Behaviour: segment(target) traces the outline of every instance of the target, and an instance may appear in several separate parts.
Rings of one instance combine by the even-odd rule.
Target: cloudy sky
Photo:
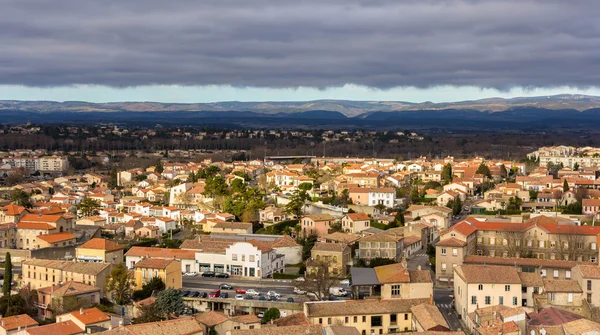
[[[600,6],[597,0],[311,0],[179,0],[175,1],[153,0],[0,0],[0,99],[38,99],[104,101],[141,100],[191,102],[223,101],[302,100],[330,98],[364,100],[449,101],[497,96],[509,97],[569,93],[600,94]]]

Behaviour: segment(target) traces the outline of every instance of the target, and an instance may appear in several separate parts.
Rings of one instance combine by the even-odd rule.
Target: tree
[[[478,174],[482,174],[488,178],[491,178],[491,172],[488,166],[483,162],[482,162],[478,168],[475,173]]]
[[[576,230],[576,226],[564,225],[558,225],[558,234],[559,238],[557,242],[556,241],[559,256],[561,260],[562,259],[572,261],[577,261],[580,256],[586,251],[583,247],[585,240],[584,236],[577,234]]]
[[[231,183],[231,189],[233,193],[240,193],[244,191],[246,186],[243,180],[235,178]]]
[[[337,280],[331,276],[329,269],[329,262],[312,260],[307,263],[307,270],[304,281],[295,281],[293,285],[303,291],[314,294],[318,300],[322,300],[325,298],[329,297],[330,288],[336,285]]]
[[[509,199],[509,203],[507,209],[510,210],[519,210],[521,209],[522,201],[520,197],[516,196],[514,197],[510,197]]]
[[[379,257],[377,257],[370,260],[368,267],[372,268],[385,265],[393,264],[396,262],[392,259]]]
[[[82,216],[85,217],[95,215],[99,214],[98,213],[98,209],[101,207],[99,202],[96,200],[90,198],[86,198],[77,205],[77,209],[81,212]]]
[[[7,251],[5,258],[4,280],[2,288],[3,295],[6,296],[10,296],[11,293],[13,276],[12,269],[11,254]]]
[[[576,163],[574,163],[573,168],[574,171],[578,171],[579,169],[579,165],[576,161]]]
[[[31,208],[32,206],[30,199],[30,195],[26,192],[20,189],[15,189],[11,191],[10,190],[9,199],[12,203],[16,205],[21,206],[28,208]]]
[[[537,199],[538,195],[538,191],[533,190],[529,190],[529,195],[530,201],[533,201]]]
[[[453,215],[459,215],[462,209],[462,202],[460,198],[461,197],[457,197],[455,201],[454,200],[452,208],[453,211]]]
[[[111,271],[107,279],[107,291],[111,293],[114,301],[118,304],[122,305],[127,303],[131,300],[132,292],[132,279],[129,274],[126,268],[122,263],[118,263]]]
[[[508,172],[504,164],[501,164],[500,167],[500,174],[502,178],[507,178],[508,176]]]
[[[309,191],[313,189],[313,185],[312,183],[304,182],[298,186],[298,190],[299,189],[303,191]]]
[[[159,293],[156,297],[155,305],[156,304],[158,309],[163,315],[167,316],[171,314],[180,315],[183,311],[185,306],[183,298],[180,293],[176,290],[172,288],[167,288]]]
[[[155,167],[155,172],[159,173],[159,175],[160,173],[161,175],[164,170],[164,168],[161,161],[159,161],[157,165]]]
[[[145,304],[138,307],[140,312],[137,318],[132,319],[132,324],[137,324],[153,322],[161,321],[162,319],[161,315],[162,315],[161,311],[157,308],[156,302],[151,304]]]
[[[307,196],[306,191],[298,190],[297,190],[290,196],[288,204],[286,204],[285,208],[287,213],[295,215],[299,217],[302,213],[302,211],[305,205],[305,203]]]
[[[335,222],[331,224],[329,230],[328,228],[328,233],[330,234],[334,232],[341,232],[342,230],[341,222]]]
[[[565,180],[564,178],[563,187],[563,192],[565,192],[569,191],[570,188],[568,183],[566,178]]]
[[[118,173],[116,168],[112,168],[110,174],[109,182],[108,184],[109,188],[117,188],[118,186]]]
[[[143,285],[141,290],[135,291],[133,294],[133,299],[137,301],[145,299],[149,297],[154,293],[157,293],[165,289],[165,284],[160,277],[153,277],[152,279]]]
[[[405,219],[402,211],[400,210],[398,210],[394,218],[394,223],[395,221],[396,226],[400,227],[405,225]]]
[[[448,184],[452,182],[453,177],[453,173],[451,164],[449,163],[447,163],[443,168],[441,174],[442,179],[444,182],[444,184]]]
[[[280,318],[280,313],[279,309],[272,307],[274,308],[270,308],[265,312],[261,321],[261,323],[266,324],[273,320]]]

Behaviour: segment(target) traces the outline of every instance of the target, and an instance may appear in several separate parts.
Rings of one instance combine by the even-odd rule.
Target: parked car
[[[264,314],[265,313],[261,312],[257,314],[257,317],[261,319],[263,318]]]
[[[350,285],[350,281],[349,279],[345,279],[340,281],[340,285],[350,286],[348,285]]]
[[[278,301],[278,297],[276,296],[268,296],[268,300],[271,301]]]
[[[200,296],[198,297],[202,298],[206,298],[208,297],[208,293],[206,292],[201,292]]]
[[[199,297],[201,293],[199,292],[194,292],[189,296],[192,297]]]
[[[185,276],[193,277],[197,275],[197,273],[195,272],[186,272],[182,275]]]
[[[231,276],[227,273],[219,273],[215,275],[217,276],[215,277],[220,278],[228,278]]]
[[[246,289],[246,294],[252,296],[260,296],[260,293],[257,291],[253,289],[248,289],[247,291]]]
[[[329,292],[332,295],[338,297],[344,297],[349,293],[340,287],[330,287]]]
[[[267,300],[264,296],[260,296],[258,300],[265,301]]]
[[[220,290],[214,290],[210,292],[209,295],[210,298],[218,298],[221,294]]]
[[[296,287],[294,287],[294,293],[297,294],[302,295],[306,293],[306,291],[304,291]]]
[[[245,300],[253,300],[253,297],[250,295],[246,295],[245,298]]]
[[[228,298],[228,293],[226,292],[224,292],[220,294],[220,298]]]
[[[279,298],[281,295],[278,293],[274,291],[268,291],[267,296],[270,297],[274,297]]]
[[[237,293],[242,294],[246,294],[246,290],[244,289],[238,288],[234,291]]]
[[[220,289],[231,290],[233,289],[233,286],[229,284],[223,283],[224,284],[220,284]]]
[[[236,300],[244,300],[244,296],[241,294],[236,294],[235,297]]]
[[[215,272],[211,271],[206,271],[202,273],[202,277],[215,277]]]
[[[189,295],[193,292],[189,291],[185,290],[187,291],[183,291],[181,295],[184,297],[190,296]]]
[[[288,297],[286,300],[286,302],[291,303],[295,302],[293,301],[295,300],[291,297]]]

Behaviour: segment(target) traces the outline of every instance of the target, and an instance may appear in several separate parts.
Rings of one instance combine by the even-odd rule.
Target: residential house
[[[307,268],[308,274],[315,270],[316,263],[323,262],[328,263],[329,273],[336,277],[346,277],[349,272],[348,270],[352,264],[351,248],[347,244],[333,243],[325,243],[317,242],[311,250],[311,258],[307,263]]]
[[[394,188],[372,187],[361,187],[357,188],[355,187],[353,188],[349,188],[348,192],[353,204],[360,205],[373,206],[382,205],[389,208],[394,207],[396,198],[396,193]]]
[[[544,307],[553,306],[572,311],[572,312],[579,311],[583,302],[583,291],[576,280],[563,280],[543,279],[543,296],[535,300],[537,309]]]
[[[147,225],[149,226],[144,226],[135,230],[134,233],[141,238],[155,238],[159,236],[160,231],[158,227],[153,225]]]
[[[148,334],[157,335],[207,335],[203,331],[202,327],[194,317],[182,317],[171,320],[129,325],[126,326],[116,327],[111,330],[106,331],[100,334],[102,335],[144,335]]]
[[[21,314],[12,316],[0,318],[0,335],[16,335],[21,333],[22,329],[35,328],[40,324],[28,315],[26,314]]]
[[[361,232],[361,231],[370,227],[370,219],[366,213],[351,213],[343,216],[341,220],[342,229],[343,231],[356,234]]]
[[[45,318],[54,318],[56,311],[62,311],[65,305],[77,303],[76,304],[86,308],[100,303],[101,293],[100,288],[75,281],[69,281],[65,283],[60,283],[46,287],[39,288],[37,291],[38,299],[36,306],[38,310],[38,316]]]
[[[579,286],[583,291],[584,297],[587,301],[589,303],[595,306],[600,306],[600,292],[595,294],[594,290],[600,290],[600,266],[593,264],[577,264],[573,269],[573,280],[578,282]]]
[[[95,286],[101,289],[101,293],[104,294],[106,280],[112,266],[107,263],[94,263],[78,262],[58,260],[30,259],[22,262],[22,285],[35,289],[56,285],[62,282],[75,281],[84,283],[88,285]]]
[[[134,265],[134,279],[137,289],[141,289],[143,285],[155,277],[161,278],[167,288],[182,289],[182,283],[181,262],[173,259],[143,258]]]
[[[412,319],[412,329],[417,332],[423,332],[434,331],[447,332],[451,330],[443,315],[435,305],[426,304],[422,304],[411,307]]]
[[[400,234],[390,234],[386,232],[382,232],[368,236],[362,238],[359,242],[358,258],[368,262],[375,258],[384,258],[391,259],[397,262],[402,258],[404,247],[403,241],[404,237]]]
[[[301,229],[301,233],[304,238],[310,235],[322,236],[326,235],[331,227],[335,220],[333,216],[329,214],[312,214],[303,216],[300,220]]]
[[[144,258],[160,259],[169,260],[175,259],[181,263],[181,272],[185,273],[198,271],[195,260],[195,251],[193,250],[170,249],[166,248],[146,247],[132,246],[125,255],[125,264],[128,269],[134,269],[136,263],[137,263]]]
[[[68,313],[56,316],[56,322],[67,322],[69,321],[74,323],[86,333],[90,333],[94,330],[103,329],[108,331],[111,327],[111,317],[107,314],[95,307],[85,309],[81,308],[78,310]]]
[[[119,264],[123,262],[123,251],[125,246],[103,238],[93,238],[76,248],[76,259],[81,262],[97,262]]]
[[[44,325],[38,327],[30,328],[23,330],[25,335],[44,335],[53,334],[70,335],[74,335],[85,334],[85,330],[80,327],[75,323],[71,321],[63,321]]]
[[[61,233],[57,233],[40,235],[35,238],[34,243],[38,243],[34,247],[34,249],[38,249],[55,247],[59,247],[70,246],[75,245],[76,241],[76,237],[73,233],[69,232],[63,232]]]

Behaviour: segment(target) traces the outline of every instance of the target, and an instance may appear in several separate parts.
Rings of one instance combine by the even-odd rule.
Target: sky
[[[424,101],[443,102],[495,97],[538,96],[566,93],[600,95],[600,6],[596,0],[299,0],[177,0],[82,1],[78,0],[0,0],[0,100],[37,100],[205,102],[224,101],[295,101],[324,99]]]

